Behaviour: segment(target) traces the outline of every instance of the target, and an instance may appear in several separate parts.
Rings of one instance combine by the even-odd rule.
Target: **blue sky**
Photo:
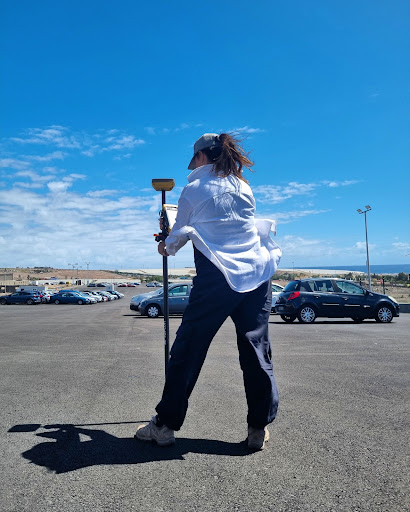
[[[278,220],[277,241],[283,250],[282,267],[366,264],[364,218],[355,211],[369,204],[368,225],[371,264],[408,263],[410,250],[409,223],[409,36],[410,4],[405,1],[232,1],[208,2],[178,1],[135,2],[130,0],[2,1],[0,21],[0,132],[0,266],[47,265],[67,268],[69,262],[92,268],[149,268],[162,266],[152,234],[156,232],[160,196],[151,188],[151,178],[174,177],[176,186],[167,201],[176,203],[187,176],[194,141],[204,132],[238,131],[255,162],[254,173],[246,172],[257,202],[257,216]],[[171,268],[193,265],[192,248],[187,246],[170,261]]]

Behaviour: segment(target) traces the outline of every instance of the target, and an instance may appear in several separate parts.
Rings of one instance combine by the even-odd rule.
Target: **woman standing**
[[[254,219],[255,203],[251,189],[242,174],[244,167],[249,169],[253,164],[235,138],[229,134],[206,133],[194,144],[194,155],[188,167],[192,171],[188,177],[188,184],[181,193],[176,221],[166,241],[158,244],[158,252],[164,256],[174,255],[189,240],[193,242],[195,263],[197,273],[189,301],[172,347],[162,398],[156,408],[157,413],[147,425],[141,425],[135,435],[137,439],[156,442],[163,447],[175,442],[174,431],[181,429],[188,406],[188,400],[197,380],[212,339],[227,318],[231,317],[235,325],[240,364],[243,374],[248,410],[248,447],[254,450],[262,449],[269,437],[267,425],[274,420],[278,406],[278,394],[273,371],[268,326],[271,303],[271,277],[275,272],[282,252],[269,236],[275,221]]]

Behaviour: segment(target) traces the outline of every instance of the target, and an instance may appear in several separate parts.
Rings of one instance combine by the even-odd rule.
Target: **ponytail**
[[[235,138],[231,135],[227,133],[223,133],[218,136],[218,144],[211,148],[207,148],[202,150],[213,165],[213,172],[222,177],[226,177],[232,174],[236,176],[247,183],[249,182],[242,175],[244,167],[250,170],[254,164],[249,158],[247,154],[240,145],[241,140]]]

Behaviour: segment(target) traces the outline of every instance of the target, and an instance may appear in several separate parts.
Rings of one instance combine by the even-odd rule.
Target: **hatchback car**
[[[276,301],[281,292],[284,290],[284,287],[276,283],[272,283],[271,288],[272,286],[272,301],[271,312],[274,313],[275,311],[275,307]]]
[[[296,318],[303,323],[312,323],[317,317],[340,318],[350,317],[354,322],[360,322],[366,319],[374,319],[378,322],[389,323],[395,317],[399,317],[399,305],[392,297],[372,292],[348,280],[327,278],[312,278],[290,281],[277,299],[275,306],[275,310],[285,322],[293,322]]]
[[[169,286],[169,290],[168,294],[169,312],[171,314],[180,314],[184,312],[189,302],[189,296],[193,286],[192,283],[176,284],[176,283]],[[162,289],[143,297],[139,304],[138,309],[141,314],[151,318],[155,318],[163,314],[164,302],[164,290]],[[133,304],[131,304],[129,309],[134,309]]]
[[[22,291],[16,292],[11,294],[0,297],[0,305],[13,304],[26,304],[30,305],[42,303],[42,299],[34,292],[29,292]]]

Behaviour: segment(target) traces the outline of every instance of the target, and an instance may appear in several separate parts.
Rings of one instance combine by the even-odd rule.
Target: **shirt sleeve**
[[[165,242],[168,254],[172,256],[176,254],[176,252],[186,244],[189,239],[188,229],[186,229],[189,225],[193,209],[191,203],[186,197],[185,189],[184,189],[178,201],[178,210],[175,222]]]

